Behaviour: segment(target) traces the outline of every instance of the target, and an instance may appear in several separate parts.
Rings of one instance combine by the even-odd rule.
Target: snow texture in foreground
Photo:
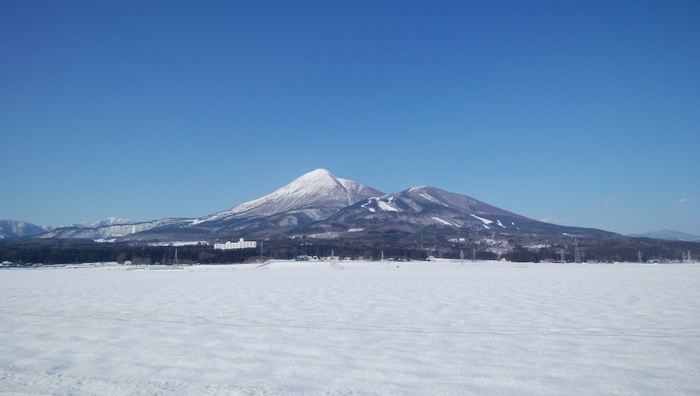
[[[283,395],[568,394],[700,394],[700,265],[569,265],[457,263],[280,263],[259,266],[192,267],[179,270],[127,270],[123,267],[0,270],[0,394],[143,395]]]

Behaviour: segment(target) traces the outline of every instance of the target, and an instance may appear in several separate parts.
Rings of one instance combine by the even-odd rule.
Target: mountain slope
[[[485,229],[514,227],[515,221],[521,222],[528,219],[524,217],[489,205],[467,196],[452,193],[428,186],[421,186],[399,192],[371,198],[343,210],[330,217],[328,221],[347,223],[356,228],[364,225],[377,227],[406,225],[411,227],[435,225],[453,227],[459,227],[472,226]]]
[[[326,219],[297,230],[297,235],[323,235],[327,237],[348,237],[359,238],[386,233],[392,234],[392,239],[405,238],[418,233],[424,235],[426,230],[431,230],[431,234],[462,236],[477,235],[501,235],[506,237],[510,235],[536,235],[563,236],[567,235],[612,236],[616,234],[599,230],[561,226],[534,220],[487,204],[470,197],[426,186],[421,186],[399,192],[376,197],[372,197],[343,209]]]

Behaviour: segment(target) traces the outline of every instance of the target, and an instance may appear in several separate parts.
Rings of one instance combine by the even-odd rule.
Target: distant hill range
[[[336,177],[324,169],[317,169],[300,177],[268,195],[221,212],[196,219],[172,218],[143,222],[136,222],[112,218],[98,223],[84,223],[58,227],[42,227],[27,223],[6,221],[0,223],[3,238],[31,237],[40,238],[83,238],[99,240],[132,242],[209,241],[236,240],[241,237],[249,239],[331,240],[357,241],[363,243],[381,241],[396,244],[417,244],[458,241],[468,241],[507,248],[519,244],[533,247],[542,242],[570,241],[576,239],[612,239],[627,238],[618,234],[596,229],[562,226],[538,221],[493,206],[470,197],[427,186],[414,187],[403,191],[387,194],[368,186],[346,179]]]
[[[700,236],[684,233],[682,232],[664,229],[660,229],[662,230],[653,231],[640,234],[635,234],[630,236],[635,236],[649,238],[666,240],[683,241],[687,241],[696,242],[700,241]]]
[[[0,220],[0,239],[8,239],[32,236],[43,234],[49,232],[45,235],[60,235],[65,234],[69,237],[67,230],[73,230],[74,233],[77,230],[83,230],[87,238],[91,238],[92,233],[97,229],[120,225],[130,225],[138,223],[132,220],[118,219],[112,217],[107,219],[91,223],[86,222],[67,225],[53,226],[41,226],[22,221],[6,220]],[[50,233],[55,230],[57,233]]]
[[[45,228],[29,223],[23,221],[5,220],[0,220],[0,239],[5,239],[18,238],[27,236],[31,236],[43,233],[47,231]]]

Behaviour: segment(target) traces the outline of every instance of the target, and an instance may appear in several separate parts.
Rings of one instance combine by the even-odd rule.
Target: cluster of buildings
[[[220,243],[214,244],[214,248],[224,250],[234,249],[257,248],[257,241],[245,241],[244,238],[240,238],[238,242],[232,242],[228,241],[225,243]]]

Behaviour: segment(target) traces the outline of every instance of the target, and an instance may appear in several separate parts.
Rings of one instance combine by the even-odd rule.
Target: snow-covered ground
[[[129,269],[120,266],[13,270],[0,270],[0,394],[117,395],[313,395],[616,394],[700,394],[700,265],[582,265],[434,262],[423,263],[299,262],[275,262],[264,265],[202,266],[179,269]]]

